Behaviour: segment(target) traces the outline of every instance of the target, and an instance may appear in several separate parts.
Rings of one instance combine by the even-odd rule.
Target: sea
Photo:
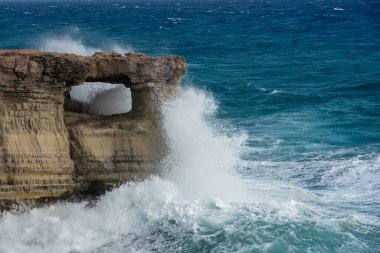
[[[43,207],[3,213],[0,219],[0,253],[38,252],[56,253],[98,252],[140,252],[232,252],[305,253],[340,252],[371,253],[380,252],[380,1],[375,0],[94,0],[0,0],[0,49],[33,49],[91,55],[96,51],[141,52],[150,55],[181,55],[187,60],[188,72],[181,81],[181,93],[175,100],[163,102],[163,123],[169,151],[159,166],[161,173],[142,182],[128,183],[101,196],[97,202],[90,205],[85,201],[59,203]],[[73,87],[72,96],[89,98],[88,88]]]

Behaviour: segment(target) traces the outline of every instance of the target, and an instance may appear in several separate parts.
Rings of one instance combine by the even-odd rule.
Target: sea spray
[[[78,35],[80,31],[79,28],[73,28],[72,31],[59,36],[55,35],[51,35],[47,37],[42,38],[38,43],[37,48],[40,50],[55,52],[67,53],[71,53],[86,56],[90,56],[97,52],[107,51],[114,52],[122,54],[133,52],[133,48],[129,45],[120,45],[116,43],[109,43],[108,46],[102,47],[94,47],[90,46],[84,42],[82,38]]]
[[[90,56],[94,54],[96,52],[102,51],[102,50],[98,48],[94,48],[89,46],[85,46],[81,40],[76,40],[71,37],[72,36],[66,35],[65,36],[48,38],[43,40],[40,45],[39,48],[41,50],[53,52],[71,53],[86,56]]]
[[[215,117],[226,118],[249,135],[242,148],[244,161],[238,161],[238,178],[244,177],[249,203],[226,202],[221,198],[191,196],[167,175],[137,184],[125,185],[107,194],[94,207],[86,208],[84,203],[55,205],[18,215],[8,214],[0,219],[0,252],[230,252],[343,252],[380,252],[379,145],[380,141],[379,98],[380,91],[379,78],[379,1],[332,1],[201,1],[163,1],[111,4],[107,1],[76,0],[52,3],[44,1],[0,1],[1,23],[1,49],[29,48],[44,49],[33,43],[44,33],[43,40],[68,37],[85,47],[77,50],[93,53],[94,49],[110,50],[114,41],[125,49],[123,42],[130,40],[139,51],[152,55],[174,54],[184,56],[188,63],[188,75],[195,80],[194,86],[203,86],[215,96],[222,112]],[[218,124],[210,114],[203,119],[216,136],[226,136],[225,127]],[[181,159],[164,167],[173,172]],[[64,52],[70,47],[70,40],[57,51]],[[208,192],[205,196],[219,195]],[[334,11],[335,7],[345,11]]]
[[[182,193],[191,198],[214,197],[229,201],[239,201],[247,197],[243,188],[242,180],[238,179],[236,172],[240,160],[239,153],[246,137],[244,134],[229,137],[224,133],[212,128],[209,120],[214,116],[217,106],[215,100],[204,92],[193,88],[187,88],[181,91],[180,97],[176,100],[166,103],[164,107],[164,124],[168,140],[168,144],[171,152],[165,161],[165,166],[167,166],[167,176],[171,181],[176,182]]]
[[[245,139],[244,134],[229,137],[223,128],[211,123],[216,107],[214,99],[203,91],[192,88],[188,88],[183,90],[178,98],[164,106],[164,124],[169,146],[169,154],[162,166],[166,173],[161,178],[155,177],[140,183],[128,183],[104,195],[92,206],[88,206],[86,202],[56,204],[42,208],[29,210],[19,213],[5,213],[0,219],[0,252],[114,252],[237,252],[283,252],[290,251],[296,245],[305,252],[331,251],[344,252],[348,250],[374,252],[353,235],[344,230],[355,223],[372,230],[371,226],[353,217],[347,217],[344,222],[316,207],[319,200],[309,192],[286,183],[262,180],[243,180],[234,172],[240,161],[239,155]],[[299,246],[312,238],[318,238],[318,244]]]
[[[125,113],[131,110],[132,104],[130,90],[122,84],[113,84],[97,82],[85,83],[81,85],[71,87],[70,96],[74,99],[86,105],[86,111],[92,114],[99,115],[111,115],[121,113]],[[130,45],[123,46],[115,44],[111,44],[107,47],[103,48],[98,48],[85,45],[81,39],[74,35],[79,34],[79,29],[72,29],[72,32],[61,36],[54,36],[45,38],[39,42],[38,49],[46,51],[68,53],[72,53],[85,56],[92,56],[95,52],[108,51],[123,54],[134,51]]]

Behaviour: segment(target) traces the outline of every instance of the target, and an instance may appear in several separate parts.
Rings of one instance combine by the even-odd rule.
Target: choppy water
[[[152,55],[175,54],[186,56],[190,71],[183,81],[183,90],[179,99],[164,106],[166,129],[171,152],[162,165],[163,175],[142,183],[125,185],[107,194],[93,207],[86,207],[86,203],[61,204],[22,213],[8,213],[0,218],[0,252],[280,252],[380,252],[380,3],[374,0],[346,1],[319,0],[233,1],[174,1],[170,0],[160,1],[2,1],[0,5],[0,48],[32,48],[89,55],[98,50],[111,50],[120,52],[139,51]],[[86,98],[86,90],[77,90],[74,95]]]

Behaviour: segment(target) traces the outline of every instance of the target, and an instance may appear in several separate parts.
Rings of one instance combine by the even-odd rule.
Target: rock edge
[[[57,199],[74,194],[93,194],[126,181],[143,179],[157,172],[157,165],[165,153],[166,147],[160,120],[160,105],[163,100],[174,97],[178,94],[180,78],[186,73],[185,59],[177,56],[152,57],[137,53],[131,53],[124,55],[113,53],[96,53],[90,57],[61,53],[44,52],[29,50],[0,50],[0,209],[4,209],[15,203],[35,203],[36,201]],[[132,109],[129,113],[110,116],[96,116],[80,113],[80,105],[69,97],[69,88],[85,82],[104,82],[118,84],[123,84],[131,90],[132,102]]]

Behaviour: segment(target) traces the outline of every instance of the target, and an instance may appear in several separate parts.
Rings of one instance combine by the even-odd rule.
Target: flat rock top
[[[0,87],[7,83],[28,81],[29,82],[45,82],[63,83],[67,85],[79,84],[88,81],[101,81],[113,83],[123,83],[129,86],[135,84],[146,83],[150,82],[157,83],[167,82],[173,79],[179,79],[186,71],[186,64],[183,57],[175,56],[165,56],[155,57],[149,56],[139,53],[130,53],[123,55],[117,53],[103,52],[98,52],[91,56],[83,56],[65,53],[46,52],[31,50],[0,50]]]

